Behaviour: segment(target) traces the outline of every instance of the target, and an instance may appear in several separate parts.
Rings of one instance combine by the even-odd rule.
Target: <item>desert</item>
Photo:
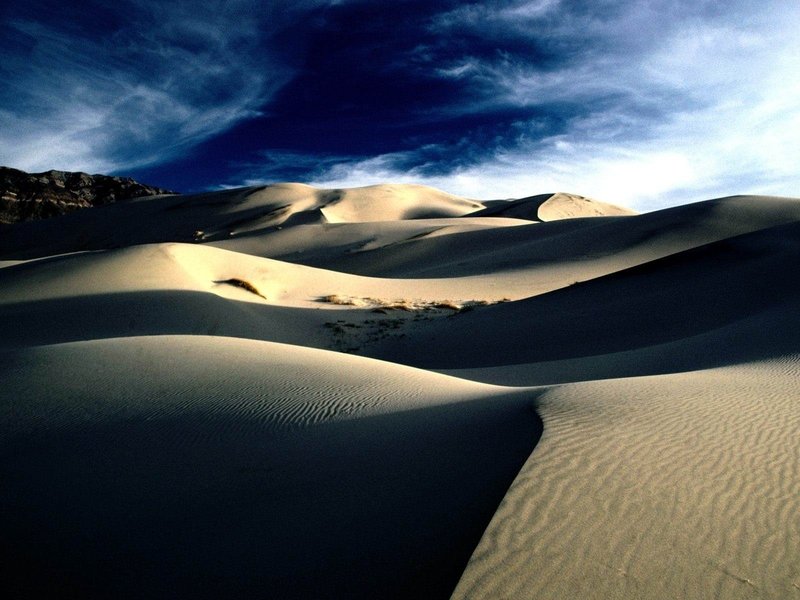
[[[800,199],[744,196],[715,199],[641,214],[571,193],[542,194],[500,204],[463,198],[421,185],[389,184],[350,189],[322,189],[300,184],[277,184],[191,195],[153,195],[4,227],[0,240],[1,367],[4,585],[14,596],[105,597],[371,597],[538,598],[791,597],[799,589],[800,467],[794,441],[800,426],[797,386],[800,330],[797,323]]]
[[[800,600],[800,3],[796,0],[396,0],[3,0],[0,4],[0,545],[0,600],[445,600]]]

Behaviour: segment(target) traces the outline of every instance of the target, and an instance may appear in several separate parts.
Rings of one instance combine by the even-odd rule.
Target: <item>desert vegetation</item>
[[[453,300],[449,299],[437,300],[411,299],[406,298],[400,299],[391,299],[368,297],[358,297],[336,294],[332,294],[318,298],[319,302],[343,306],[350,306],[358,308],[370,308],[377,312],[384,312],[390,310],[400,310],[410,312],[416,312],[420,311],[427,312],[439,310],[451,311],[456,313],[471,309],[510,301],[507,297],[500,300],[488,300],[484,299],[474,300]]]
[[[266,296],[260,293],[258,289],[253,285],[247,281],[239,278],[230,278],[230,279],[214,281],[218,284],[225,284],[230,285],[241,288],[266,300]]]

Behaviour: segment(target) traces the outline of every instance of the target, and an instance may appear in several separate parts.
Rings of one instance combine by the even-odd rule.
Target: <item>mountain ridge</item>
[[[140,183],[131,178],[81,172],[60,171],[55,169],[39,173],[29,173],[15,168],[0,166],[0,224],[11,224],[24,221],[37,220],[58,216],[93,206],[102,205],[138,197],[171,194],[176,192]]]

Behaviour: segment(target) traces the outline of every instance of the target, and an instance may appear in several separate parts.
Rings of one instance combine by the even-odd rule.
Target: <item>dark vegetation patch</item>
[[[262,298],[266,300],[266,297],[262,294],[261,294],[257,288],[247,281],[237,278],[231,278],[226,280],[218,280],[213,282],[219,284],[226,284],[234,286],[241,288]]]

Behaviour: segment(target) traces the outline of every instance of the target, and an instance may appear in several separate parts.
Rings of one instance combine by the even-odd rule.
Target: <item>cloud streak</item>
[[[256,21],[244,17],[258,5],[248,0],[184,4],[120,1],[106,24],[99,24],[100,33],[85,28],[89,16],[95,17],[96,4],[87,4],[63,20],[40,22],[33,15],[41,11],[24,11],[8,19],[2,73],[7,84],[0,97],[5,108],[0,114],[0,162],[31,170],[53,168],[111,171],[150,164],[171,158],[240,121],[256,116],[266,100],[289,79],[292,70],[270,53],[270,41]]]
[[[769,7],[730,6],[726,13],[708,14],[708,6],[673,3],[619,6],[610,23],[582,10],[559,14],[557,22],[551,21],[555,3],[538,3],[509,6],[503,11],[471,6],[445,14],[431,25],[438,31],[487,30],[490,37],[505,21],[518,36],[538,21],[547,26],[539,46],[574,48],[562,63],[529,61],[510,54],[457,57],[439,67],[440,77],[474,80],[475,85],[495,90],[484,102],[505,106],[531,106],[550,114],[562,105],[570,107],[561,131],[540,131],[535,118],[516,124],[518,135],[492,148],[476,164],[455,166],[450,173],[430,175],[426,168],[424,150],[390,153],[353,163],[336,165],[316,181],[325,185],[359,185],[380,180],[421,181],[473,197],[510,197],[551,190],[574,191],[647,209],[718,195],[749,192],[800,195],[795,165],[800,161],[800,89],[794,74],[800,71],[800,8],[787,2],[772,2]]]
[[[163,186],[188,191],[244,183],[291,180],[328,185],[363,185],[385,180],[422,182],[477,198],[518,197],[550,190],[572,191],[647,209],[729,193],[754,192],[799,195],[800,101],[800,6],[793,0],[741,1],[635,0],[491,0],[480,2],[409,0],[390,4],[375,0],[271,2],[206,0],[191,4],[122,0],[110,10],[105,2],[82,4],[78,11],[50,0],[34,0],[2,13],[8,35],[0,43],[5,58],[0,73],[7,85],[0,92],[0,161],[31,170],[53,168],[124,172]]]

